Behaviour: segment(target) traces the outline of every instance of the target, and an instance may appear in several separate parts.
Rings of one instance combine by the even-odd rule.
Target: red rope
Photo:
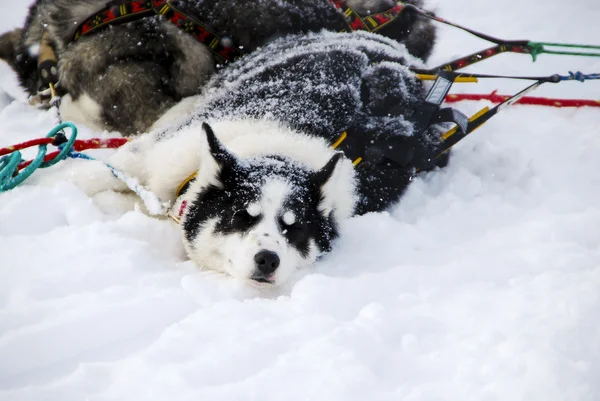
[[[82,151],[90,149],[113,149],[118,148],[122,146],[128,142],[128,139],[124,138],[115,138],[103,139],[94,138],[86,140],[76,140],[73,149],[76,151]]]
[[[118,148],[128,142],[128,140],[124,138],[113,138],[105,139],[94,138],[86,140],[76,140],[72,149],[79,152],[86,150],[93,149],[111,149]],[[24,149],[35,146],[52,144],[56,138],[41,138],[28,141],[15,145],[9,146],[4,148],[0,148],[0,157]],[[56,151],[47,154],[44,158],[45,162],[49,161],[58,155],[60,151]],[[32,161],[26,161],[19,164],[19,170],[28,166]]]
[[[116,138],[104,139],[92,138],[94,139],[82,140],[76,140],[72,149],[79,152],[86,150],[93,149],[111,149],[118,148],[128,142],[128,140],[124,138]],[[48,154],[44,157],[44,162],[47,162],[53,159],[60,153],[60,151],[56,151]],[[26,161],[19,164],[18,169],[20,170],[26,167],[31,164],[32,160]],[[46,139],[53,139],[51,138],[43,138]]]
[[[522,97],[516,104],[548,106],[551,107],[582,107],[586,106],[591,107],[600,107],[600,101],[592,100],[564,99],[558,99],[538,97]],[[487,100],[493,103],[501,103],[510,98],[510,96],[502,95],[498,95],[496,90],[490,94],[453,94],[447,95],[446,100],[447,103],[452,103],[467,100]]]
[[[0,148],[0,157],[14,152],[20,150],[31,147],[46,144],[51,144],[54,139],[52,138],[41,138],[39,139],[31,140],[20,144],[9,146],[5,148]]]
[[[45,156],[43,161],[46,162],[50,161],[56,157],[60,152],[61,151],[57,151],[49,153]],[[29,160],[21,163],[18,166],[18,170],[20,170],[26,167],[33,162],[33,160]]]
[[[523,97],[516,103],[527,105],[537,105],[553,107],[600,107],[600,101],[595,100],[559,99],[536,97]],[[90,149],[97,149],[118,148],[129,141],[124,138],[116,138],[102,139],[94,138],[86,140],[76,140],[73,149],[78,152]],[[501,103],[510,98],[510,96],[504,95],[498,95],[496,90],[489,94],[449,94],[445,99],[447,103],[453,103],[468,100],[478,101],[485,100],[495,103]],[[2,156],[34,146],[51,144],[55,138],[40,138],[4,148],[0,148],[0,156]],[[50,153],[45,156],[44,161],[52,160],[60,151]],[[24,168],[32,162],[28,161],[20,164],[19,169]]]

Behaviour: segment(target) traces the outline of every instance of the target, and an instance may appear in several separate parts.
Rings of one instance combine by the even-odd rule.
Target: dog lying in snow
[[[311,264],[330,249],[338,233],[338,223],[356,214],[384,210],[399,199],[415,173],[408,156],[405,164],[386,158],[388,149],[397,154],[435,154],[441,130],[436,125],[417,130],[417,112],[425,96],[425,89],[406,66],[419,62],[408,54],[403,46],[378,35],[362,33],[345,34],[321,33],[281,38],[235,63],[214,77],[197,100],[197,113],[179,126],[141,136],[122,147],[108,160],[109,164],[134,177],[163,200],[175,205],[171,211],[180,221],[185,247],[191,259],[199,265],[258,283],[280,285],[294,271]],[[76,182],[92,196],[106,191],[127,192],[125,184],[115,178],[102,163],[80,162],[74,170]]]
[[[58,71],[48,68],[46,74],[58,74],[59,90],[65,94],[61,107],[63,119],[83,123],[93,127],[117,131],[127,135],[147,131],[160,116],[183,98],[199,94],[221,61],[212,48],[226,53],[234,44],[249,52],[282,35],[326,29],[336,31],[349,28],[346,16],[331,3],[346,3],[340,0],[263,0],[258,2],[234,0],[180,0],[167,3],[163,0],[37,0],[31,7],[24,28],[0,36],[0,58],[8,62],[16,71],[24,88],[33,96],[49,86],[38,72],[40,43],[44,54],[53,49],[58,60]],[[384,26],[378,32],[406,44],[412,55],[425,59],[430,53],[434,38],[434,30],[429,20],[421,18],[406,8],[394,21]],[[181,28],[168,20],[171,11],[165,12],[167,19],[159,15],[166,3],[204,23],[206,30],[212,30],[221,41],[212,42],[207,46],[183,31],[194,31],[187,20]],[[394,0],[347,0],[347,4],[362,16],[387,10],[395,6]],[[156,10],[141,19],[129,20],[133,12],[144,7]],[[108,20],[129,22],[125,24],[103,24]],[[408,0],[419,6],[422,0]],[[126,17],[118,16],[124,10],[128,13]]]

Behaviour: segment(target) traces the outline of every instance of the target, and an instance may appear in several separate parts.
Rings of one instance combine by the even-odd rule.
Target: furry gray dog
[[[0,58],[8,62],[18,74],[22,86],[33,97],[46,86],[38,71],[40,45],[53,51],[58,61],[57,77],[59,93],[64,95],[61,110],[63,118],[105,129],[118,131],[126,135],[147,131],[163,114],[183,98],[199,94],[216,69],[219,61],[209,47],[185,32],[186,27],[178,26],[157,13],[120,24],[111,24],[75,40],[76,33],[84,23],[93,23],[99,12],[116,7],[132,7],[132,3],[151,5],[164,4],[164,0],[133,1],[121,0],[37,0],[31,7],[24,27],[0,36]],[[348,17],[332,3],[348,5],[358,14],[365,16],[393,8],[396,3],[392,0],[267,0],[257,2],[243,0],[181,0],[169,2],[201,22],[224,41],[230,42],[247,53],[281,36],[324,29],[333,31],[348,30]],[[404,44],[412,55],[425,60],[433,47],[435,33],[430,21],[421,18],[410,9],[403,9],[399,16],[377,32]],[[421,5],[421,0],[408,0],[412,4]]]

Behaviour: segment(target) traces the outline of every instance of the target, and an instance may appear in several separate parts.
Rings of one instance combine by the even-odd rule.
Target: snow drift
[[[199,270],[185,259],[176,227],[136,212],[102,211],[66,180],[52,187],[38,186],[35,181],[0,196],[0,400],[282,400],[522,400],[591,401],[600,398],[600,229],[600,115],[597,109],[556,109],[516,106],[495,118],[459,145],[448,168],[417,178],[400,204],[390,212],[354,218],[342,227],[342,238],[332,254],[292,285],[277,292],[259,292],[228,278]],[[443,17],[501,37],[581,43],[598,41],[600,9],[583,0],[568,3],[507,0],[503,3],[459,1],[430,3]],[[502,55],[471,69],[481,72],[531,75],[600,70],[598,60],[544,56],[534,65],[525,55]],[[0,92],[0,147],[46,134],[52,124],[51,114],[32,109]],[[487,45],[462,33],[443,27],[431,66]],[[599,83],[547,85],[535,95],[597,99]],[[27,5],[1,0],[0,27],[4,30],[20,23]],[[523,86],[521,82],[489,81],[476,86],[456,85],[454,90],[511,93]],[[6,66],[0,66],[0,81],[5,92],[18,96],[13,77]],[[472,113],[487,103],[460,103],[462,110]],[[115,136],[83,129],[80,137]]]

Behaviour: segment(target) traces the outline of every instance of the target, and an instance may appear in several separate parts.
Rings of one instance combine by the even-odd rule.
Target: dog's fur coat
[[[64,119],[87,123],[98,128],[118,131],[126,135],[146,131],[163,113],[185,97],[201,93],[203,87],[215,70],[215,60],[206,47],[169,22],[157,17],[151,17],[121,25],[113,25],[73,42],[72,37],[79,24],[108,4],[108,0],[37,0],[32,6],[24,28],[0,36],[0,58],[6,61],[17,71],[22,85],[33,96],[40,88],[40,80],[37,73],[37,51],[44,32],[59,58],[60,89],[68,95],[63,98],[62,112]],[[343,15],[326,0],[263,0],[259,2],[243,0],[178,0],[178,7],[199,18],[218,32],[227,33],[249,52],[278,37],[288,34],[328,29],[336,32],[346,27]],[[403,12],[397,20],[382,29],[380,33],[406,44],[411,54],[424,59],[430,54],[434,36],[434,30],[429,20],[420,19],[416,14],[409,10]],[[391,8],[395,3],[391,0],[351,0],[347,2],[363,15],[379,12]],[[420,6],[421,0],[409,1]],[[113,0],[110,4],[118,4],[120,0]]]
[[[347,34],[321,33],[280,39],[235,63],[217,75],[207,84],[205,94],[198,97],[197,114],[179,126],[142,136],[120,149],[108,160],[111,165],[137,178],[163,200],[175,203],[174,212],[181,215],[184,242],[189,255],[199,265],[227,272],[234,276],[263,283],[280,284],[295,270],[312,263],[323,253],[328,251],[337,235],[338,223],[354,214],[383,210],[398,200],[414,175],[414,168],[375,158],[365,151],[363,162],[354,168],[350,160],[330,147],[344,130],[358,143],[365,143],[365,149],[379,141],[399,151],[408,146],[434,154],[439,143],[439,130],[433,127],[420,134],[413,132],[416,114],[426,91],[405,65],[417,63],[401,45],[377,35],[360,33]],[[127,191],[125,184],[115,179],[104,166],[87,163],[76,169],[77,181],[92,195],[106,190]],[[197,175],[185,193],[176,202],[176,189],[195,170]]]

